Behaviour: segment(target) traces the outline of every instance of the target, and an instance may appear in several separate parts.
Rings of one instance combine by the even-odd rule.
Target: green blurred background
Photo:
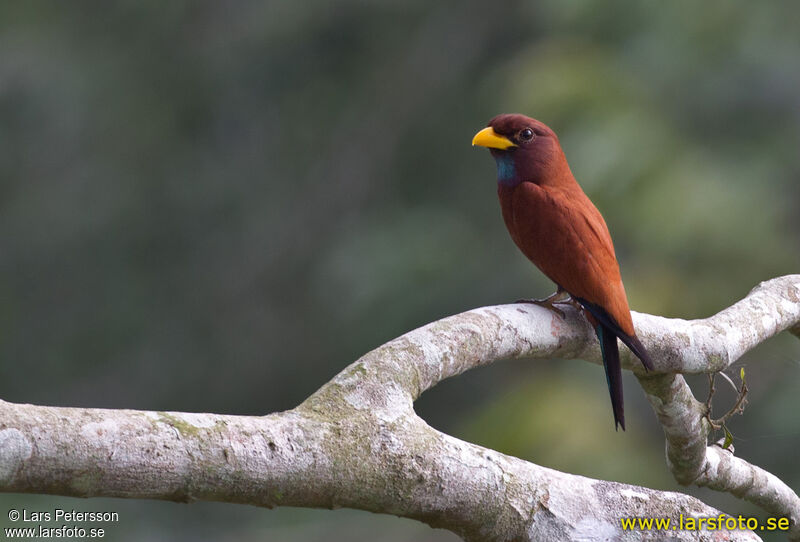
[[[575,175],[605,216],[613,236],[633,309],[682,319],[707,316],[735,302],[760,281],[800,270],[800,3],[693,2],[381,2],[298,2],[11,2],[0,4],[0,397],[9,401],[56,405],[257,414],[292,408],[360,354],[419,325],[469,308],[547,294],[554,288],[515,248],[502,223],[495,193],[495,167],[486,150],[469,148],[470,137],[498,112],[522,112],[543,120],[558,132]],[[626,375],[628,431],[615,433],[601,368],[583,361],[504,362],[445,382],[419,399],[416,409],[433,425],[460,437],[557,469],[665,489],[678,489],[663,464],[663,435],[635,380]],[[193,504],[0,495],[0,508],[118,510],[121,522],[108,526],[107,540],[322,540],[451,541],[457,537],[411,521],[347,510],[262,509],[213,503]],[[737,452],[798,487],[800,341],[781,335],[747,356],[751,403],[744,416],[731,421]],[[730,513],[764,514],[752,507],[708,491],[681,488]],[[733,396],[725,390],[717,396],[717,412],[727,411]],[[690,380],[700,400],[707,396],[705,378]]]

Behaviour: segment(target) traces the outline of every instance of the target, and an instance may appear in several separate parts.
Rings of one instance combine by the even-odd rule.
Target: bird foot
[[[534,304],[550,310],[555,313],[563,319],[565,318],[565,313],[560,309],[554,306],[556,304],[570,304],[575,306],[576,302],[572,298],[566,291],[559,289],[558,291],[544,299],[520,299],[515,301],[515,303],[521,303]]]

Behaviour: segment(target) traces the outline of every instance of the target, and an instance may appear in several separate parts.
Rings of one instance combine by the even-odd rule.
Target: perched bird
[[[472,144],[489,148],[496,161],[499,198],[505,223],[513,240],[522,252],[548,277],[557,284],[557,292],[544,300],[519,300],[545,306],[564,316],[553,304],[571,303],[579,308],[593,327],[600,343],[616,427],[625,428],[621,369],[617,337],[639,358],[646,369],[652,370],[651,360],[645,348],[636,336],[612,241],[604,219],[577,183],[570,169],[556,134],[542,122],[519,114],[504,114],[493,118],[486,127],[474,136]]]

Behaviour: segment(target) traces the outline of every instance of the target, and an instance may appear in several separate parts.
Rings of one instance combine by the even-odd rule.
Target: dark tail
[[[601,307],[580,298],[576,298],[581,304],[594,318],[599,323],[594,327],[600,343],[616,427],[621,427],[625,431],[621,369],[617,339],[618,338],[640,359],[646,370],[653,370],[653,365],[648,352],[636,336],[628,335],[622,331],[614,319]]]
[[[619,326],[609,314],[600,306],[586,301],[580,298],[576,298],[585,309],[599,322],[608,330],[609,330],[625,344],[641,361],[646,370],[653,370],[652,362],[648,352],[636,336],[631,336],[622,331]]]
[[[600,342],[601,350],[613,412],[615,424],[615,428],[621,427],[625,431],[622,373],[617,342],[617,337],[612,331],[602,324],[598,324],[595,328],[596,333]]]

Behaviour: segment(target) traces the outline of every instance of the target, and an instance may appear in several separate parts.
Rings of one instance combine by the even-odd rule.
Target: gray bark
[[[428,426],[413,410],[413,401],[426,389],[455,374],[506,358],[576,357],[600,363],[599,349],[591,331],[578,313],[568,309],[565,320],[538,306],[506,305],[473,310],[426,325],[379,347],[352,364],[295,409],[261,417],[49,407],[0,402],[0,491],[82,496],[108,496],[182,501],[211,500],[268,506],[349,507],[414,518],[477,541],[566,540],[640,540],[646,533],[621,530],[621,517],[716,517],[720,512],[689,496],[566,474],[455,439]],[[625,350],[622,364],[637,373],[665,431],[668,465],[679,482],[726,491],[760,505],[772,515],[792,518],[791,538],[797,540],[800,505],[797,495],[775,476],[707,442],[709,429],[704,406],[695,399],[680,373],[710,373],[724,369],[752,347],[783,330],[800,326],[800,274],[764,282],[743,300],[709,319],[686,321],[634,313],[638,335],[653,354],[656,370],[647,375]],[[716,532],[673,531],[668,534],[672,540],[713,540]],[[753,532],[731,531],[727,540],[759,540]]]

